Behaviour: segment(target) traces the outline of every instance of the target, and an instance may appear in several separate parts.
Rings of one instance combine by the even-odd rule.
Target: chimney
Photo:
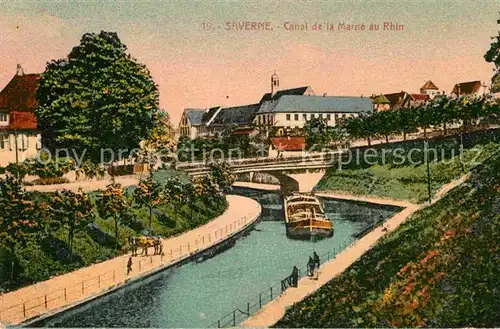
[[[18,76],[22,76],[24,75],[24,71],[21,65],[19,64],[17,64],[16,75]]]

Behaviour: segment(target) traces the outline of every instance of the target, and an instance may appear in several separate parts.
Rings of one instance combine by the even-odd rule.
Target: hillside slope
[[[497,152],[480,166],[473,170],[469,179],[437,203],[418,212],[392,234],[379,243],[346,271],[313,294],[287,311],[286,315],[277,323],[276,327],[386,327],[390,326],[461,327],[495,327],[500,325],[500,246],[500,153]]]

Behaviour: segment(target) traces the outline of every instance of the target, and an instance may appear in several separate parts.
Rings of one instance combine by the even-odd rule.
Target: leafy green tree
[[[179,179],[175,177],[171,177],[165,182],[164,189],[165,202],[170,204],[176,214],[178,219],[178,214],[181,207],[185,204],[187,200],[187,196],[185,195],[184,186]]]
[[[416,109],[417,120],[416,124],[418,128],[419,127],[423,129],[423,133],[425,138],[427,137],[427,130],[431,128],[431,127],[434,122],[434,110],[431,103],[427,105],[423,105]]]
[[[147,178],[141,179],[137,187],[134,192],[134,202],[141,207],[147,207],[149,211],[149,226],[151,229],[152,219],[152,212],[155,207],[165,201],[164,200],[163,189],[160,183],[155,180],[152,172],[151,171]]]
[[[222,192],[226,192],[230,190],[235,181],[235,176],[230,166],[227,162],[217,162],[210,165],[211,170],[211,176],[215,183],[218,185]]]
[[[27,236],[28,235],[37,231],[39,225],[35,205],[29,197],[29,195],[22,187],[19,181],[10,175],[5,179],[0,180],[0,247],[6,248],[8,255],[7,257],[10,261],[10,278],[14,279],[15,256],[14,252],[16,245],[20,245],[24,243]]]
[[[147,68],[128,55],[126,46],[122,44],[116,33],[102,31],[98,34],[94,33],[84,33],[79,45],[73,48],[67,58],[49,62],[41,78],[37,93],[39,105],[35,111],[45,146],[52,150],[56,148],[72,148],[81,152],[85,151],[97,162],[100,157],[100,149],[112,149],[112,150],[137,148],[141,140],[147,138],[158,123],[159,91]]]
[[[419,111],[413,108],[405,108],[397,110],[394,114],[394,120],[395,130],[403,134],[403,139],[406,141],[407,134],[417,131],[418,125],[418,121],[417,123]]]
[[[126,196],[124,194],[124,190],[120,184],[113,179],[112,181],[102,193],[99,197],[97,201],[97,208],[100,216],[105,219],[111,218],[114,220],[115,234],[116,244],[115,248],[118,249],[119,245],[119,234],[118,227],[119,223],[123,223],[127,220],[129,212],[129,207]]]
[[[496,92],[500,91],[500,29],[496,37],[491,37],[492,41],[489,48],[485,54],[484,58],[486,62],[493,63],[495,67],[493,75],[491,80],[492,84],[491,91]],[[497,22],[500,26],[500,18]]]
[[[55,217],[61,221],[68,231],[68,244],[69,252],[68,259],[72,260],[73,252],[73,247],[74,235],[85,227],[89,223],[93,222],[94,217],[93,206],[87,194],[80,189],[76,192],[64,189],[64,190],[55,192],[52,202],[52,207],[54,210]]]
[[[304,129],[306,137],[306,144],[309,149],[314,146],[318,147],[322,147],[328,145],[330,141],[330,137],[327,122],[321,118],[313,117],[304,125]]]
[[[369,119],[365,119],[365,128],[367,125],[373,127],[371,130],[376,132],[381,135],[385,137],[386,143],[388,143],[389,136],[393,134],[398,131],[397,122],[397,118],[399,114],[395,112],[400,110],[385,110],[387,111],[382,111],[374,113]]]

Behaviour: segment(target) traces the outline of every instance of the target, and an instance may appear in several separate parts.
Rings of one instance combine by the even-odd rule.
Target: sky
[[[221,1],[19,1],[0,0],[0,88],[4,87],[16,72],[16,64],[20,63],[26,73],[41,73],[48,61],[65,57],[86,32],[115,31],[133,57],[148,67],[160,90],[160,106],[169,113],[173,123],[177,124],[184,108],[240,105],[258,102],[263,94],[270,91],[270,77],[276,69],[282,89],[310,85],[317,95],[340,96],[357,96],[404,91],[417,93],[426,80],[431,80],[442,90],[450,92],[455,83],[476,80],[490,82],[493,66],[483,60],[483,56],[491,41],[490,37],[497,35],[500,1],[433,1],[429,0],[383,1]],[[273,31],[225,30],[227,22],[269,22]],[[364,31],[338,31],[338,23],[366,25]],[[383,22],[404,25],[403,31],[383,31]],[[286,31],[286,22],[296,25],[307,24],[308,30]],[[380,31],[368,31],[370,24],[380,24]],[[323,30],[311,30],[315,23],[322,24]],[[327,22],[334,26],[334,30],[325,30]],[[206,29],[209,22],[214,29]]]

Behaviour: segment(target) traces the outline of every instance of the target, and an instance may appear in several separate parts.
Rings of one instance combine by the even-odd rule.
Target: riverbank
[[[133,257],[132,271],[127,275],[126,270],[130,254],[121,256],[44,281],[0,296],[0,320],[11,325],[15,325],[54,314],[100,296],[112,290],[120,288],[131,282],[147,276],[154,272],[176,264],[237,234],[254,223],[259,217],[261,210],[260,205],[254,200],[240,196],[227,195],[228,207],[224,214],[204,225],[180,235],[162,241],[164,255]]]
[[[242,323],[241,326],[250,327],[269,327],[277,323],[285,314],[286,309],[303,300],[326,284],[334,278],[342,273],[376,244],[381,238],[394,231],[409,217],[417,211],[425,207],[425,205],[418,205],[407,202],[405,209],[386,221],[383,226],[377,227],[363,237],[352,244],[340,253],[332,260],[324,264],[320,268],[318,280],[313,280],[308,277],[302,278],[299,282],[297,288],[289,288],[277,299],[268,303],[264,308]],[[440,189],[431,203],[433,204],[437,202],[451,190],[464,182],[469,176],[465,175],[447,184]],[[350,200],[367,202],[374,201],[380,204],[388,204],[402,206],[399,200],[381,199],[373,198],[369,196],[356,196]],[[345,194],[333,193],[322,193],[324,197],[340,198],[345,200],[349,200],[349,196]]]

